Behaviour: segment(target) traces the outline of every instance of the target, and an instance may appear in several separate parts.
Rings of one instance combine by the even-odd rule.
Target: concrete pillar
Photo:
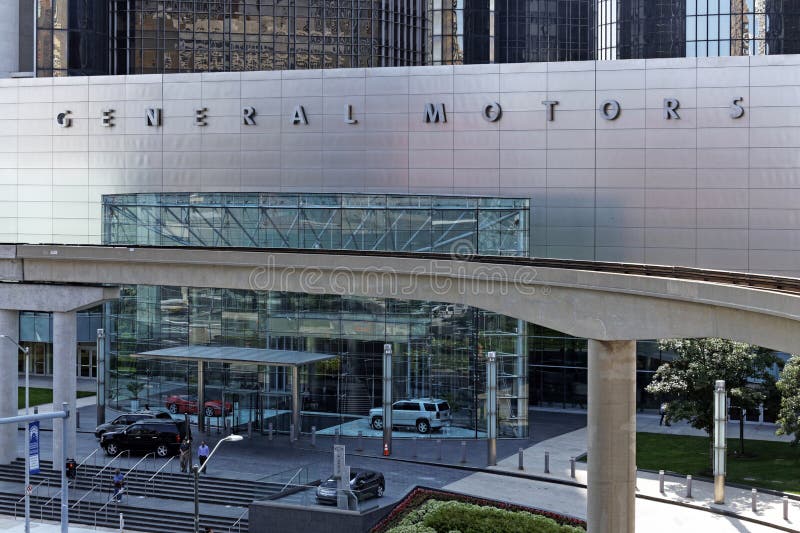
[[[53,312],[53,391],[54,405],[59,406],[64,402],[68,404],[71,415],[66,421],[66,428],[67,432],[65,458],[74,458],[76,451],[76,417],[71,414],[75,413],[76,405],[77,374],[76,370],[77,348],[77,321],[75,312]],[[53,458],[61,457],[62,437],[65,421],[59,418],[53,421]],[[54,470],[61,470],[64,466],[54,459]]]
[[[16,416],[18,411],[18,360],[20,352],[14,344],[6,339],[0,338],[0,417]],[[17,447],[17,424],[2,424],[0,428],[0,464],[8,464],[18,456]],[[8,335],[12,340],[18,341],[19,324],[18,311],[0,310],[0,334]]]
[[[587,514],[588,532],[593,533],[633,533],[635,528],[636,414],[636,345],[635,341],[604,341],[588,340],[588,497]]]
[[[19,0],[0,0],[0,78],[8,77],[11,73],[19,71]]]

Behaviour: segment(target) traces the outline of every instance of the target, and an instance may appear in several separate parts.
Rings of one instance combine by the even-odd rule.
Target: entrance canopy
[[[290,367],[297,367],[337,358],[337,355],[284,350],[215,346],[201,346],[185,346],[155,350],[134,354],[133,357],[147,357],[176,360],[205,362],[240,363]]]

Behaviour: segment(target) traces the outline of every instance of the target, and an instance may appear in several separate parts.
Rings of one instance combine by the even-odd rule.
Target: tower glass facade
[[[68,0],[37,0],[38,8],[36,14],[36,59],[37,75],[47,77],[56,76],[98,75],[109,74],[110,68],[109,3]]]
[[[597,5],[597,58],[601,60],[620,59],[762,55],[797,53],[800,48],[800,4],[786,0],[600,0]]]
[[[113,15],[117,38],[113,42],[116,73],[144,74],[153,73],[236,71],[336,68],[417,65],[422,61],[420,51],[422,15],[418,0],[346,0],[338,2],[325,2],[320,0],[216,1],[190,1],[142,0],[135,2],[117,2]]]

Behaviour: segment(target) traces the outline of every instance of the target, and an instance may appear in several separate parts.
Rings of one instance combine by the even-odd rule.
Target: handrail
[[[96,530],[97,524],[97,515],[101,512],[107,508],[107,506],[113,502],[116,502],[116,499],[112,497],[99,509],[94,513],[94,526]]]
[[[63,490],[63,486],[58,492],[40,507],[40,519],[42,519],[43,514],[44,510],[49,504],[55,500],[55,498],[62,494]],[[67,487],[69,487],[70,483],[71,482],[67,481]]]
[[[144,461],[151,455],[155,456],[155,452],[150,452],[142,457],[133,467],[131,467],[123,477],[123,479],[126,479],[131,472],[133,471]]]
[[[281,491],[281,492],[285,491],[288,486],[292,483],[296,477],[298,477],[305,467],[301,467],[284,486]]]
[[[153,474],[149,479],[145,481],[144,486],[145,484],[145,496],[147,493],[147,489],[152,483],[152,493],[155,494],[155,480],[160,473],[177,457],[175,456],[171,456],[168,461]]]
[[[97,488],[97,485],[93,485],[91,489],[74,503],[69,509],[73,509],[80,503],[88,496]]]
[[[238,526],[238,531],[241,532],[241,522],[244,517],[248,514],[249,510],[250,509],[245,509],[239,517],[228,529],[228,533],[232,533],[233,529],[233,528]]]
[[[44,478],[34,487],[32,488],[30,496],[32,496],[35,491],[43,484],[46,482],[48,485],[48,489],[50,482],[50,478]],[[15,503],[21,503],[28,495],[24,495]]]
[[[108,463],[99,471],[92,478],[96,478],[112,465],[118,458],[124,454],[127,454],[129,459],[130,459],[130,451],[128,450],[123,450],[118,454]]]
[[[77,465],[75,470],[77,472],[79,468],[85,464],[89,459],[97,453],[100,449],[96,449]]]
[[[38,490],[40,486],[46,482],[48,486],[48,493],[49,495],[50,478],[45,478],[39,482],[31,491],[30,495],[24,495],[18,500],[14,504],[14,514],[15,520],[17,515],[17,506],[24,501],[27,496],[33,497],[34,492]]]

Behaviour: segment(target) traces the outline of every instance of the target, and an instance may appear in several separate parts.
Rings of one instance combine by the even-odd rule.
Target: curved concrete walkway
[[[677,531],[711,531],[715,533],[772,532],[779,530],[800,531],[800,501],[789,500],[789,521],[784,521],[781,497],[759,493],[757,513],[751,512],[751,491],[730,486],[726,487],[726,505],[713,504],[713,484],[694,479],[692,490],[693,498],[685,498],[686,484],[683,478],[667,476],[663,495],[659,491],[658,474],[639,471],[637,478],[636,525],[637,531],[673,533]],[[587,515],[587,488],[546,482],[541,480],[476,473],[448,485],[446,489],[472,495],[512,502],[566,514],[585,519]],[[586,427],[539,443],[524,450],[524,473],[518,470],[518,455],[507,457],[498,462],[495,470],[581,483],[585,485],[587,481],[586,463],[576,463],[576,479],[570,478],[570,458],[586,453],[587,434]],[[658,426],[658,415],[640,414],[637,418],[638,431],[696,435],[704,434],[683,423],[674,423],[671,427]],[[745,429],[745,437],[754,439],[791,441],[786,437],[774,436],[774,426],[767,424],[748,424]],[[545,451],[550,453],[550,475],[543,473]],[[738,423],[731,423],[731,431],[735,426],[738,435]],[[737,516],[728,516],[718,513],[729,513]],[[767,524],[751,522],[748,518]]]

